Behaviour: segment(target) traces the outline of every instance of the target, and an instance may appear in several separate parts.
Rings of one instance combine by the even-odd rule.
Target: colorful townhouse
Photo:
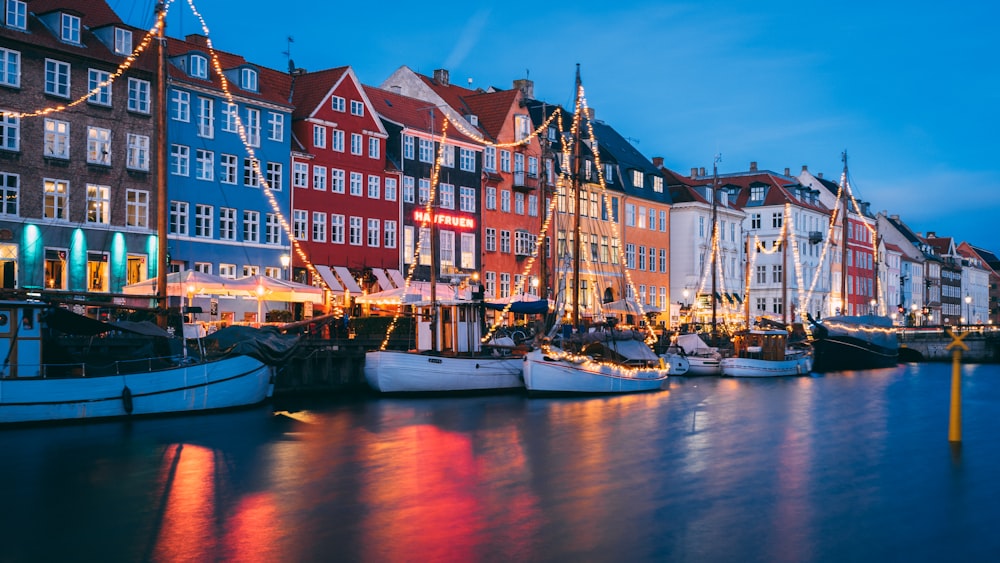
[[[964,320],[963,324],[976,325],[990,324],[990,289],[997,277],[996,273],[976,248],[965,242],[956,245],[956,252],[961,256],[962,272],[962,285],[961,289],[962,303],[961,315]]]
[[[171,271],[195,270],[228,278],[261,275],[288,280],[289,240],[280,223],[290,215],[288,168],[290,159],[290,77],[286,74],[252,64],[239,55],[209,50],[206,36],[188,35],[185,40],[168,39],[169,51],[167,98],[168,185],[169,207],[168,251]],[[213,57],[217,57],[223,74],[217,73]]]
[[[367,92],[349,66],[315,72],[294,72],[292,129],[295,147],[292,154],[292,221],[294,237],[303,254],[293,253],[293,267],[297,281],[324,285],[340,297],[393,289],[401,279],[401,220],[400,187],[402,176],[399,168],[388,164],[389,144],[399,139],[390,139],[380,116],[369,99]],[[306,261],[313,265],[314,269],[307,268]],[[323,280],[311,279],[318,274]]]
[[[943,325],[960,324],[964,314],[963,273],[962,256],[957,252],[956,243],[952,237],[940,237],[934,232],[928,232],[926,236],[922,238],[925,243],[933,249],[933,254],[940,259],[940,313],[939,320]]]
[[[78,2],[6,0],[0,19],[0,219],[0,273],[3,287],[62,292],[119,293],[124,286],[155,275],[157,241],[154,221],[157,213],[154,176],[154,152],[151,147],[153,115],[153,62],[148,54],[114,81],[110,80],[144,38],[144,32],[125,25],[103,0],[82,0]]]
[[[962,255],[987,272],[987,284],[985,295],[976,295],[975,286],[972,290],[971,311],[970,318],[978,324],[1000,325],[1000,258],[993,252],[971,244],[967,242],[962,242],[958,249]]]
[[[436,279],[442,282],[457,283],[474,275],[481,268],[479,231],[482,219],[481,206],[482,145],[452,127],[442,136],[443,111],[440,107],[393,91],[366,86],[364,90],[388,135],[386,154],[390,166],[401,172],[401,236],[403,273],[417,281],[429,281],[432,264],[437,263]],[[438,182],[431,201],[433,175],[438,169]],[[432,206],[433,225],[426,209],[429,200]],[[437,232],[435,244],[431,244],[431,232]],[[436,248],[436,254],[432,259],[431,248]]]

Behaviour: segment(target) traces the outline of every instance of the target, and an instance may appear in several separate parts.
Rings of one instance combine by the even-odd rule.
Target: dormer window
[[[26,17],[27,13],[26,6],[26,2],[19,0],[6,0],[6,8],[5,12],[6,18],[6,25],[9,27],[22,30],[26,30]]]
[[[132,32],[129,30],[121,28],[115,28],[115,40],[114,49],[116,54],[123,55],[130,55],[133,49],[132,38]]]
[[[249,68],[245,68],[241,70],[241,86],[244,90],[257,92],[258,88],[258,75],[256,70]]]
[[[521,115],[515,115],[515,141],[521,141],[528,138],[531,134],[531,129],[529,117],[523,114]]]
[[[659,176],[653,176],[653,187],[654,191],[659,193],[663,192],[663,178]]]
[[[750,186],[750,201],[763,201],[765,188],[759,185],[757,186]]]
[[[633,185],[637,188],[644,188],[644,176],[642,170],[632,170],[632,181]]]
[[[191,55],[190,60],[190,75],[195,78],[208,79],[207,60],[204,56],[198,55]]]
[[[80,44],[80,18],[70,14],[63,13],[61,16],[61,39],[66,42],[76,44]]]

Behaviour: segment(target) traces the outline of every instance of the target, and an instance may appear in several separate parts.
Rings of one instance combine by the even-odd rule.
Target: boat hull
[[[247,406],[263,402],[273,391],[272,369],[259,361],[247,356],[235,356],[220,360],[149,372],[92,377],[46,378],[0,378],[0,423],[26,423],[97,419],[201,411]]]
[[[656,391],[667,388],[668,384],[667,370],[650,368],[638,369],[584,360],[577,362],[566,359],[559,359],[562,354],[560,350],[554,349],[547,353],[542,350],[533,350],[526,355],[524,361],[524,384],[529,393],[538,394],[612,394]]]
[[[889,318],[878,316],[862,316],[858,317],[832,317],[813,325],[814,372],[823,372],[872,369],[892,367],[898,363],[899,355],[898,340]]]
[[[721,375],[721,358],[717,357],[709,357],[687,356],[689,367],[686,375],[691,376],[716,376]]]
[[[523,389],[522,370],[523,360],[521,356],[496,357],[483,355],[468,357],[449,357],[401,351],[369,351],[365,357],[364,373],[367,383],[373,390],[383,393],[419,393],[508,390]]]
[[[721,360],[721,372],[722,376],[739,377],[775,377],[805,375],[811,372],[811,358],[807,356],[781,360],[766,360],[754,358],[728,357]]]

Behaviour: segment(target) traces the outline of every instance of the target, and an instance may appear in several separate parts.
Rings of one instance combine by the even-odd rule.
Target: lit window
[[[61,16],[61,39],[64,41],[75,44],[80,44],[80,18],[70,14],[63,13]]]
[[[245,68],[241,70],[241,86],[244,90],[257,92],[258,88],[258,75],[255,69]]]
[[[190,60],[190,75],[195,78],[208,79],[207,60],[204,56],[199,55],[191,55]]]

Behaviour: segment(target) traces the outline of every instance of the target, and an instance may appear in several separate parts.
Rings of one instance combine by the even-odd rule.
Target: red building
[[[386,146],[387,132],[351,67],[340,67],[311,73],[296,72],[293,77],[292,168],[292,231],[303,254],[293,253],[293,273],[298,281],[314,282],[317,275],[337,294],[385,290],[394,286],[389,279],[399,279],[401,239],[400,206],[400,174],[395,168],[387,169]],[[317,268],[308,268],[306,260]]]

